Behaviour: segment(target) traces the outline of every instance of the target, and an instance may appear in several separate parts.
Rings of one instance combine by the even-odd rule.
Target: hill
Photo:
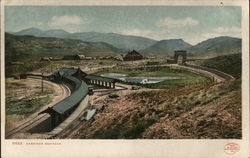
[[[94,108],[98,109],[98,112],[91,121],[83,123],[80,130],[74,135],[73,139],[230,139],[239,139],[242,137],[241,132],[241,102],[240,81],[227,81],[229,82],[217,84],[195,85],[175,89],[163,90],[131,91],[131,93],[118,92],[119,98],[115,100],[106,96],[98,97],[93,103]]]
[[[213,57],[217,56],[233,54],[242,52],[241,51],[241,39],[237,38],[230,37],[226,36],[220,36],[222,37],[218,37],[206,40],[188,49],[188,52],[194,56]]]
[[[233,76],[236,78],[241,78],[242,64],[242,60],[241,56],[242,54],[240,52],[239,54],[235,54],[223,56],[214,57],[214,58],[207,59],[201,62],[199,65],[202,66],[219,70],[220,71],[224,72]]]
[[[156,42],[157,41],[148,38],[133,36],[122,35],[114,33],[104,33],[90,32],[87,32],[83,33],[75,33],[70,35],[69,38],[74,39],[79,39],[84,41],[99,42],[105,42],[110,44],[116,47],[127,51],[128,50],[138,50],[146,48],[150,46]]]
[[[202,57],[213,57],[217,56],[233,54],[241,52],[241,39],[225,36],[218,37],[209,39],[201,42],[193,46],[186,42],[181,39],[174,39],[157,41],[155,40],[143,37],[123,35],[114,33],[85,32],[74,33],[70,33],[60,29],[43,31],[39,29],[35,28],[30,28],[15,33],[15,35],[30,35],[38,37],[52,37],[68,39],[74,39],[81,40],[87,42],[102,42],[107,43],[111,45],[124,51],[133,50],[138,50],[145,55],[169,56],[173,55],[174,50],[178,50],[183,49],[187,50],[189,56]]]
[[[123,35],[114,33],[107,33],[89,32],[69,33],[63,30],[51,30],[43,31],[39,29],[35,28],[30,28],[15,33],[15,35],[31,35],[39,37],[53,37],[62,38],[77,39],[88,42],[104,42],[113,45],[113,46],[127,51],[128,50],[134,50],[132,49],[139,50],[144,49],[154,44],[156,41],[152,39],[142,37],[134,36]]]
[[[193,45],[191,45],[183,40],[181,39],[172,39],[168,40],[164,40],[157,42],[153,45],[141,51],[146,55],[170,55],[172,56],[175,50],[178,50],[190,48]]]
[[[87,56],[103,56],[110,55],[114,56],[120,54],[121,50],[112,46],[112,45],[102,42],[84,42],[80,40],[64,39],[48,37],[44,37],[24,36],[18,36],[6,33],[5,36],[5,52],[6,62],[16,61],[20,61],[30,59],[38,59],[45,56],[58,57],[63,57],[64,55],[83,54]]]

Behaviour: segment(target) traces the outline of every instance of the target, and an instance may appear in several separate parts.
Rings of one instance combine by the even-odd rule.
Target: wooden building
[[[85,55],[76,54],[74,55],[65,55],[63,58],[63,60],[84,60],[86,58]]]
[[[88,84],[101,86],[102,87],[111,88],[115,89],[115,86],[116,80],[111,78],[104,77],[93,75],[86,75],[88,76],[84,77],[84,81]]]
[[[139,60],[143,59],[143,56],[138,52],[134,50],[132,51],[127,53],[123,58],[124,61],[130,61]]]

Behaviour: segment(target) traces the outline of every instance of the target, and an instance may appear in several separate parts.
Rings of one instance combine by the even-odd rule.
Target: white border
[[[111,5],[118,6],[135,5],[140,6],[153,5],[157,6],[170,5],[185,5],[202,6],[206,5],[215,6],[219,5],[232,6],[242,6],[242,45],[243,43],[242,54],[243,77],[242,84],[242,109],[243,119],[242,124],[243,140],[233,139],[199,139],[180,139],[148,140],[6,140],[4,137],[4,110],[5,103],[4,94],[1,95],[1,140],[3,157],[47,157],[45,158],[52,157],[102,157],[113,158],[124,157],[171,157],[219,157],[217,158],[226,157],[249,157],[249,73],[249,6],[249,2],[246,0],[232,1],[234,0],[212,1],[203,1],[199,0],[185,1],[178,0],[180,1],[149,0],[123,1],[119,0],[115,1],[108,0],[102,1],[98,0],[74,1],[61,1],[63,0],[53,1],[11,0],[13,1],[5,1],[1,3],[1,53],[1,92],[4,92],[4,46],[4,9],[3,5],[82,5]],[[242,149],[239,152],[233,155],[226,155],[223,150],[225,145],[231,142],[238,143]],[[24,145],[20,146],[11,144],[15,141],[20,141],[24,143],[29,142],[59,142],[63,145],[42,145],[44,146]]]

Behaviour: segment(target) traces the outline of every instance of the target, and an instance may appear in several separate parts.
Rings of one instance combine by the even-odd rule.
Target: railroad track
[[[76,134],[81,127],[82,125],[83,127],[83,121],[81,121],[79,120],[81,115],[76,119],[66,128],[59,134],[54,138],[65,139],[69,139],[73,137],[74,135],[75,134]]]
[[[88,98],[87,100],[83,100],[78,107],[71,115],[68,119],[69,120],[65,120],[66,122],[70,122],[69,124],[64,127],[60,125],[59,124],[59,128],[60,128],[64,129],[58,133],[53,135],[51,138],[61,139],[70,138],[71,138],[71,135],[77,132],[83,124],[84,121],[81,121],[80,119],[86,111],[86,110],[89,106],[90,105],[89,100]],[[71,117],[73,118],[70,118]],[[70,121],[71,120],[73,121]],[[53,134],[53,131],[52,132]]]
[[[13,136],[18,133],[26,132],[33,127],[43,121],[49,117],[49,114],[44,114],[36,115],[41,111],[51,105],[53,105],[63,99],[70,95],[70,90],[66,85],[62,84],[58,84],[62,92],[61,97],[59,100],[52,102],[43,108],[39,110],[39,111],[34,114],[32,114],[37,116],[32,117],[23,123],[19,125],[11,130],[7,132],[6,132],[5,136],[7,139],[12,137]],[[53,84],[55,83],[51,83],[47,81],[49,84]],[[34,79],[38,79],[40,78],[36,78]]]
[[[205,67],[203,67],[195,65],[185,64],[187,65],[178,65],[178,67],[186,68],[187,69],[198,72],[199,73],[201,73],[209,76],[213,78],[214,82],[223,82],[227,80],[231,80],[235,78],[234,77],[230,75],[225,73],[218,70]]]
[[[6,133],[6,138],[12,138],[10,137],[18,133],[23,132],[24,132],[37,122],[43,119],[44,119],[46,114],[42,115],[38,115],[34,117],[22,124],[16,127],[12,130]]]
[[[52,136],[52,138],[65,138],[69,139],[74,137],[74,136],[84,124],[84,122],[82,121],[80,121],[80,116],[81,117],[85,110],[83,110],[64,130],[55,136]],[[192,65],[180,66],[179,64],[178,67],[182,67],[185,68],[212,76],[215,80],[215,82],[222,82],[226,80],[233,79],[233,77],[229,75],[219,71],[215,70]],[[6,138],[9,138],[17,133],[21,132],[25,132],[27,131],[39,122],[49,117],[49,115],[47,114],[41,114],[43,115],[38,115],[32,118],[20,125],[14,129],[6,133]],[[62,93],[63,97],[64,98],[70,95],[70,88],[66,85],[60,85],[61,90],[62,88],[63,94]],[[105,93],[100,93],[97,95],[98,97],[112,93],[113,92],[103,92]],[[40,78],[38,77],[32,77],[38,79]]]

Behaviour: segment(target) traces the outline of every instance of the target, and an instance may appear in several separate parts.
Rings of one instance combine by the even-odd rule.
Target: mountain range
[[[9,33],[5,33],[5,56],[6,62],[13,61],[25,60],[30,59],[39,59],[46,56],[49,57],[56,57],[61,58],[65,55],[83,54],[87,56],[115,56],[122,53],[121,50],[109,44],[102,42],[84,42],[80,40],[67,39],[51,37],[37,37],[28,35],[18,36]]]
[[[152,45],[156,42],[155,40],[143,37],[134,36],[124,35],[113,33],[109,33],[89,32],[69,33],[61,29],[43,31],[37,28],[29,28],[15,33],[15,35],[32,35],[38,37],[54,37],[61,38],[74,39],[78,39],[87,42],[104,42],[113,45],[113,46],[124,50],[127,51],[135,49],[136,50],[141,50],[146,48]]]
[[[90,44],[91,43],[92,47],[89,46],[89,48],[84,50],[82,54],[92,54],[89,56],[93,56],[93,49],[95,48],[99,51],[105,45],[107,46],[103,52],[107,51],[108,52],[115,52],[122,53],[126,52],[130,50],[136,50],[146,56],[150,55],[159,56],[172,56],[175,50],[187,50],[189,56],[213,57],[215,56],[231,54],[240,53],[241,51],[241,39],[225,36],[218,37],[209,39],[201,42],[193,46],[181,39],[173,39],[157,41],[149,38],[134,36],[123,35],[114,33],[106,33],[90,32],[70,33],[65,31],[61,29],[57,29],[44,31],[36,28],[30,28],[15,33],[13,34],[19,36],[30,35],[38,37],[52,37],[62,39],[70,39],[83,42]],[[102,55],[102,54],[96,53]]]

